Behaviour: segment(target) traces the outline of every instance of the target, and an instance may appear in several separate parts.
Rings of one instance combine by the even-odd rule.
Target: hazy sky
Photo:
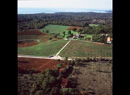
[[[112,0],[18,0],[18,8],[81,8],[96,9],[112,9]]]

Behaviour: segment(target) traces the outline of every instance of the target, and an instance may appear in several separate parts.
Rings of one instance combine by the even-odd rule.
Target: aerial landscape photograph
[[[17,0],[17,69],[18,67],[17,76],[17,95],[113,95],[113,84],[112,86],[113,80],[113,27],[112,22],[113,24],[113,17],[112,0]]]

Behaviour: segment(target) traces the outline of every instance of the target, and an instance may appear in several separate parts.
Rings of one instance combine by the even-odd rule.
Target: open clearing
[[[67,57],[65,56],[70,57],[101,57],[99,56],[104,57],[112,57],[112,46],[104,44],[100,44],[83,41],[77,40],[72,40],[65,48],[60,54],[61,57]]]
[[[112,64],[108,62],[85,62],[81,63],[79,66],[75,66],[73,70],[73,73],[69,76],[76,79],[77,81],[77,87],[80,91],[81,93],[85,93],[81,95],[112,95]]]
[[[49,25],[45,26],[45,28],[39,30],[42,32],[44,31],[45,33],[48,29],[49,33],[49,34],[54,33],[61,33],[61,32],[66,30],[66,29],[70,27],[70,26],[57,25]]]
[[[32,55],[39,56],[49,56],[57,53],[66,43],[67,42],[69,41],[65,40],[55,40],[57,41],[53,40],[49,40],[51,41],[48,41],[44,43],[40,43],[36,45],[27,47],[22,47],[18,48],[18,54]]]

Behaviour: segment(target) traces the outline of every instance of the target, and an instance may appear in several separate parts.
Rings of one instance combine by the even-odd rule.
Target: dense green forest
[[[65,12],[67,13],[62,12],[64,13],[60,12],[62,13],[45,14],[46,13],[34,14],[19,14],[18,17],[18,31],[21,31],[31,29],[36,29],[45,28],[43,27],[49,24],[61,25],[74,26],[81,26],[81,27],[85,25],[86,23],[89,24],[97,24],[101,25],[106,26],[105,29],[107,28],[111,29],[112,27],[112,13],[96,13],[92,12],[84,13],[73,13]],[[91,27],[87,28],[90,30],[91,30]]]

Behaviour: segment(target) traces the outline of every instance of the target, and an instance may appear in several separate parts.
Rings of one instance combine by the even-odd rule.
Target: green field
[[[44,28],[39,30],[41,31],[44,32],[42,31],[47,32],[45,31],[49,30],[49,34],[54,33],[61,33],[61,32],[66,30],[66,29],[70,27],[70,26],[57,25],[48,25]]]
[[[89,26],[100,26],[97,24],[89,24]]]
[[[53,54],[55,54],[64,46],[67,41],[65,40],[58,40],[56,41],[49,41],[45,43],[40,43],[36,45],[27,47],[19,47],[18,50],[18,54],[32,55],[39,56],[49,56]]]
[[[104,57],[112,57],[112,47],[109,45],[101,44],[97,44],[83,41],[79,40],[74,40],[70,42],[67,46],[60,54],[61,57],[67,57],[65,56],[72,57],[101,57],[99,56]]]

